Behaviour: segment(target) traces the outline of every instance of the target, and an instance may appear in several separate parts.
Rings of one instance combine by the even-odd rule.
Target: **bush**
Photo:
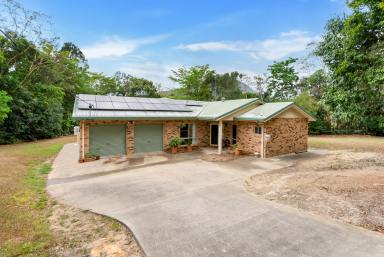
[[[178,147],[181,143],[181,142],[180,138],[176,137],[171,140],[169,145],[171,146],[169,147]]]

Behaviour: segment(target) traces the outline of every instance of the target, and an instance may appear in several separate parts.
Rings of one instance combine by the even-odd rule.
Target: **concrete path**
[[[111,173],[101,176],[87,178],[76,181],[60,181],[48,186],[49,194],[66,203],[113,217],[125,223],[132,231],[148,257],[218,257],[231,256],[235,257],[316,256],[384,257],[384,239],[382,235],[339,222],[326,219],[304,213],[292,208],[262,200],[246,192],[243,187],[244,179],[250,175],[291,164],[292,160],[288,157],[281,160],[275,159],[265,161],[252,158],[246,158],[225,163],[213,163],[200,160],[189,160],[138,168],[127,172]],[[63,150],[60,155],[71,154]],[[63,172],[54,168],[53,173]]]

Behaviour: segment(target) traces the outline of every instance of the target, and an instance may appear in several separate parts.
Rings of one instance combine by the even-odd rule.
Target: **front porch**
[[[263,137],[264,131],[263,125],[255,122],[248,122],[226,121],[221,120],[217,122],[211,122],[209,125],[209,133],[210,137],[209,142],[209,146],[217,148],[217,154],[222,155],[220,154],[225,153],[229,150],[234,146],[244,153],[251,155],[259,155],[264,158],[263,150],[264,148]]]

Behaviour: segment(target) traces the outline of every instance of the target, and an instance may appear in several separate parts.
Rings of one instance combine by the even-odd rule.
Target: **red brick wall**
[[[82,140],[82,128],[84,125],[84,150],[85,154],[89,152],[89,125],[106,124],[126,124],[127,126],[126,143],[127,141],[127,154],[134,154],[134,124],[163,124],[163,146],[164,150],[169,149],[169,144],[172,138],[180,136],[180,125],[187,123],[191,124],[194,122],[196,123],[196,134],[199,146],[205,146],[209,145],[209,135],[210,131],[208,122],[197,121],[182,121],[180,120],[176,121],[172,120],[164,121],[130,121],[108,120],[88,120],[80,122],[80,158],[82,155],[82,146],[81,148]]]
[[[271,141],[266,143],[266,157],[270,157],[288,153],[301,152],[307,151],[308,125],[308,120],[305,118],[274,118],[266,123],[265,126],[266,134],[271,135]]]
[[[196,134],[198,145],[198,146],[202,147],[209,146],[210,142],[210,123],[205,121],[196,121]]]
[[[237,145],[240,150],[244,153],[247,154],[251,154],[260,153],[261,151],[261,133],[260,135],[255,133],[255,127],[258,126],[256,122],[238,122],[237,125]]]

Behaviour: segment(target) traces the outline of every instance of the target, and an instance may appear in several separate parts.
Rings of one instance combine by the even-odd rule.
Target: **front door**
[[[233,145],[237,143],[237,125],[232,125],[232,143]]]
[[[211,141],[210,144],[213,145],[217,145],[218,143],[218,125],[211,125],[210,140]]]

